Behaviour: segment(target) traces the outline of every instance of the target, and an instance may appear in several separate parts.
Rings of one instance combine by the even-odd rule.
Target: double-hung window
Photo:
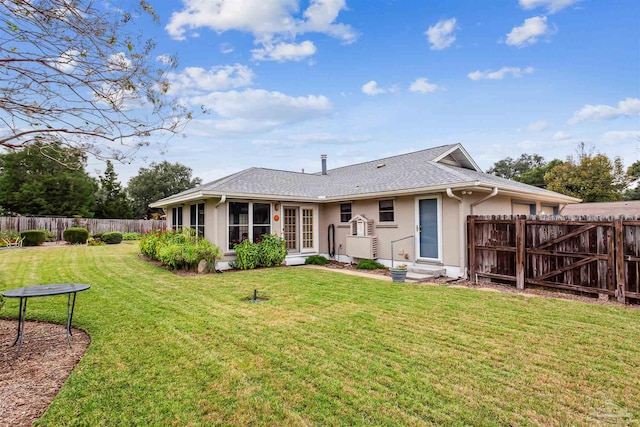
[[[340,204],[340,222],[342,223],[346,223],[350,221],[352,217],[352,204],[350,203],[342,203],[344,204]]]
[[[198,203],[200,204],[190,205],[190,227],[196,230],[198,237],[204,237],[205,227],[205,203]]]
[[[394,222],[394,200],[379,200],[379,222]]]
[[[172,230],[181,231],[183,226],[183,207],[176,207],[172,208],[172,224],[171,226]]]
[[[228,209],[229,214],[228,221],[228,249],[232,250],[235,245],[247,239],[255,243],[260,242],[263,235],[271,233],[271,206],[269,203],[245,202],[228,202]]]

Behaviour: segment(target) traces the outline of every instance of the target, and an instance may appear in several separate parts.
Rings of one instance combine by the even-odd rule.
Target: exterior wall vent
[[[374,236],[374,220],[366,218],[364,215],[355,215],[350,221],[350,233],[346,237],[346,255],[353,258],[370,259],[374,259],[378,258],[378,236]]]

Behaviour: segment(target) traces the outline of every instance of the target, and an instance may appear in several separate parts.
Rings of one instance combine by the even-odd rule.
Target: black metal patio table
[[[85,284],[70,283],[66,284],[46,284],[4,291],[2,294],[5,298],[20,298],[19,306],[18,327],[16,338],[12,345],[18,344],[16,355],[19,354],[24,340],[24,328],[26,315],[26,311],[28,298],[41,297],[60,295],[68,295],[67,308],[67,312],[66,335],[68,344],[71,345],[71,336],[72,338],[71,326],[77,293],[89,289],[91,285]]]

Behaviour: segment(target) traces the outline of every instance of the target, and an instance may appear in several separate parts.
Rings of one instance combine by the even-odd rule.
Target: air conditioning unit
[[[378,258],[378,237],[373,235],[374,229],[374,221],[365,217],[364,215],[357,215],[350,220],[350,234],[346,236],[346,255],[353,258],[368,259],[374,259]]]

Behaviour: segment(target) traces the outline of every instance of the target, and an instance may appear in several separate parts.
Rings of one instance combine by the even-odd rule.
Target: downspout
[[[498,187],[494,187],[492,192],[487,196],[475,202],[470,205],[470,214],[473,215],[474,213],[473,211],[475,206],[479,205],[479,204],[483,203],[491,198],[495,197],[498,193]]]
[[[564,209],[567,205],[568,204],[559,204],[558,215],[563,215],[563,213],[562,213]]]
[[[226,199],[226,195],[222,194],[224,195],[221,195],[221,199],[219,201],[216,205],[215,207],[217,208],[219,206],[224,203],[225,203]]]
[[[466,265],[466,238],[465,234],[466,226],[464,219],[464,208],[463,206],[464,202],[462,198],[453,194],[451,188],[446,188],[446,193],[448,197],[457,200],[459,204],[458,206],[459,218],[459,264],[460,274],[462,277],[466,277],[466,271],[465,273]]]

